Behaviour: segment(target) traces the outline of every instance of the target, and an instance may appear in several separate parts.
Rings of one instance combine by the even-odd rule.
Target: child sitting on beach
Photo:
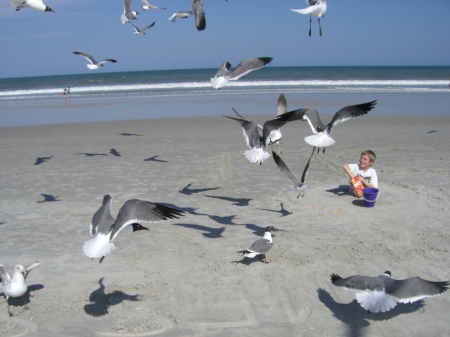
[[[354,186],[358,186],[358,180],[362,185],[362,187],[378,188],[378,180],[376,170],[370,167],[374,164],[376,158],[376,154],[370,150],[366,150],[361,153],[359,164],[346,164],[342,166],[344,170],[350,178],[350,187],[353,194],[358,197],[362,197],[362,192],[358,193]]]

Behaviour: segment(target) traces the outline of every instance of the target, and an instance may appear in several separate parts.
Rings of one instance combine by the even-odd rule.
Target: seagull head
[[[138,223],[133,223],[132,225],[133,229],[133,233],[134,232],[141,230],[149,230],[148,228],[143,226]]]
[[[25,272],[25,267],[24,269],[23,265],[15,265],[14,269],[14,273],[19,273],[24,274]]]
[[[47,12],[51,12],[55,13],[55,11],[51,8],[48,6],[46,6],[45,11]]]
[[[391,277],[391,272],[390,271],[386,271],[382,274],[389,277]]]

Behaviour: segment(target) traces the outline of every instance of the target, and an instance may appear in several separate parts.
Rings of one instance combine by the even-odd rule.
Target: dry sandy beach
[[[242,155],[246,148],[240,125],[220,116],[9,127],[0,128],[0,157],[2,172],[0,179],[0,261],[10,272],[16,264],[41,263],[28,275],[29,310],[24,310],[21,299],[10,299],[14,317],[8,318],[4,297],[0,302],[0,336],[320,336],[450,336],[450,292],[412,304],[400,304],[388,313],[369,314],[357,303],[353,294],[333,286],[330,281],[331,272],[345,277],[356,274],[377,276],[388,269],[397,280],[418,275],[426,280],[450,280],[449,250],[450,116],[380,116],[370,115],[336,126],[333,136],[337,143],[312,159],[307,181],[309,187],[304,198],[297,199],[292,184],[278,169],[271,158],[262,165],[252,165]],[[100,206],[104,193],[113,195],[112,211],[115,216],[125,201],[134,197],[177,207],[187,212],[183,218],[148,225],[151,231],[134,233],[117,241],[115,250],[100,264],[85,257],[82,251],[83,242],[88,240],[91,217]],[[378,156],[375,166],[380,182],[380,196],[373,208],[365,208],[362,202],[345,193],[349,182],[341,167],[345,163],[357,162],[360,151],[371,148]],[[299,177],[312,149],[302,139],[312,133],[306,123],[296,122],[285,125],[282,158]],[[257,259],[242,259],[237,251],[246,248],[261,235],[268,224],[276,227],[273,249],[267,254],[268,264],[259,263]],[[261,124],[268,116],[251,116]]]

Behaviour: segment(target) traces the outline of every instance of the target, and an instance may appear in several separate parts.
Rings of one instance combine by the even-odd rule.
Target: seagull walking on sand
[[[104,66],[104,63],[109,62],[115,63],[117,61],[113,59],[106,59],[102,61],[98,62],[90,55],[85,53],[79,52],[73,52],[74,54],[79,55],[85,58],[90,62],[87,66],[90,70],[95,70],[99,68],[100,66]]]
[[[237,80],[243,76],[255,70],[259,69],[263,67],[272,61],[273,57],[260,57],[256,58],[252,58],[246,59],[240,62],[236,68],[230,70],[231,65],[228,61],[224,62],[217,72],[214,77],[210,79],[211,84],[215,89],[219,89],[228,84],[229,81]]]
[[[159,7],[151,5],[147,0],[142,0],[142,1],[144,5],[142,5],[142,9],[144,10],[148,10],[157,9],[166,10],[166,8]]]
[[[195,20],[196,27],[199,31],[203,31],[206,27],[206,23],[205,14],[203,8],[202,0],[192,0],[192,7]]]
[[[26,267],[21,266],[23,265],[16,265],[14,268],[14,272],[12,278],[10,276],[4,266],[0,264],[0,282],[2,285],[2,290],[6,300],[9,317],[13,316],[10,310],[8,302],[9,296],[14,298],[22,296],[27,292],[27,286],[25,281],[30,271],[40,263],[36,262]],[[23,296],[25,310],[28,309],[26,302]]]
[[[175,22],[176,18],[182,19],[187,18],[195,14],[191,11],[181,11],[173,14],[168,20],[172,22]]]
[[[105,195],[103,199],[103,204],[95,213],[91,221],[90,230],[91,235],[97,235],[92,239],[84,242],[83,249],[84,254],[91,259],[100,258],[99,263],[101,263],[106,255],[115,249],[113,241],[118,237],[141,230],[150,230],[146,227],[142,226],[139,222],[146,222],[153,223],[169,219],[179,218],[185,212],[173,208],[143,200],[133,199],[126,201],[120,210],[116,220],[111,216],[110,209],[112,198],[110,195]]]
[[[276,229],[272,226],[268,226],[265,230],[264,236],[253,243],[249,248],[237,252],[246,257],[252,258],[260,254],[260,260],[267,263],[265,254],[273,247],[272,232]]]
[[[28,8],[43,12],[55,12],[53,9],[48,6],[47,6],[40,0],[11,0],[11,5],[14,10],[15,8],[15,11],[19,11],[23,8]]]
[[[286,122],[275,119],[266,121],[262,127],[255,122],[244,118],[232,108],[233,110],[240,118],[237,118],[224,115],[224,117],[235,120],[241,124],[243,131],[244,138],[249,149],[244,152],[244,157],[252,163],[259,163],[261,164],[271,156],[266,150],[266,148],[281,139],[281,134],[280,129]],[[261,128],[263,132],[263,136],[261,137],[257,128]]]
[[[141,30],[136,26],[131,23],[131,21],[128,21],[129,24],[133,27],[135,31],[132,33],[140,35],[145,35],[145,31],[154,26],[155,24],[155,22],[154,22],[148,26],[144,28]]]
[[[312,153],[303,171],[302,176],[300,180],[294,175],[292,173],[289,169],[285,163],[277,153],[273,151],[272,155],[276,164],[280,170],[282,172],[291,180],[294,185],[295,189],[298,193],[297,199],[301,196],[304,197],[307,185],[305,185],[306,177],[308,173],[311,159],[314,153],[314,148]]]
[[[323,152],[325,152],[325,147],[333,145],[335,141],[330,135],[333,129],[337,124],[365,115],[374,108],[376,104],[376,100],[370,102],[356,105],[348,106],[341,109],[335,114],[330,122],[326,126],[321,120],[317,110],[311,108],[301,109],[289,112],[279,116],[278,119],[285,122],[288,122],[296,120],[307,120],[314,134],[305,138],[305,142],[314,147],[323,148]]]
[[[356,275],[346,278],[342,278],[336,274],[331,274],[331,280],[334,285],[356,293],[356,298],[359,304],[370,313],[386,312],[394,308],[398,302],[403,303],[412,303],[428,297],[438,296],[447,290],[449,286],[449,281],[440,282],[424,280],[418,277],[414,277],[402,280],[391,279],[391,271],[385,271],[382,275],[375,277]]]
[[[320,18],[324,15],[327,10],[327,7],[326,0],[306,0],[306,1],[309,5],[310,6],[304,9],[292,9],[290,10],[301,14],[310,15],[310,21],[309,36],[311,36],[311,24],[312,16],[314,16],[318,17],[318,21],[320,30],[320,36],[322,36],[322,31],[320,22]]]
[[[122,24],[124,24],[128,21],[136,18],[137,15],[141,15],[137,12],[132,10],[132,0],[124,0],[124,12],[121,16],[121,20]]]

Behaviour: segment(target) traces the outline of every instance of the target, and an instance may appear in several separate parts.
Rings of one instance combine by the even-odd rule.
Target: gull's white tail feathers
[[[333,145],[335,143],[334,139],[329,136],[328,134],[324,133],[320,133],[316,135],[312,135],[304,138],[305,142],[312,146],[319,147],[325,147]]]
[[[245,158],[251,162],[252,163],[261,163],[270,158],[270,153],[266,152],[264,148],[252,148],[254,149],[246,150],[244,153]]]
[[[83,249],[84,254],[91,259],[96,258],[100,258],[112,252],[115,248],[114,244],[109,241],[110,235],[97,234],[95,237],[88,241],[84,242]]]

